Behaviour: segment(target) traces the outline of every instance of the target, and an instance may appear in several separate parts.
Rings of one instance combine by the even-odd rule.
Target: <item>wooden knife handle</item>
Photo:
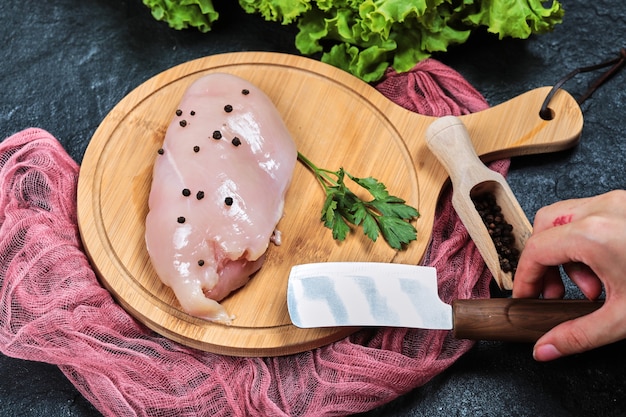
[[[573,300],[519,299],[507,298],[496,298],[494,299],[482,299],[460,300],[453,301],[454,336],[461,339],[484,340],[494,340],[516,342],[534,342],[545,333],[560,323],[586,315],[598,309],[603,305],[603,301]]]

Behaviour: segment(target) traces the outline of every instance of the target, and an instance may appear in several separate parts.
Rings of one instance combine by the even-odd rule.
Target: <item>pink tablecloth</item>
[[[4,355],[58,365],[82,394],[106,416],[246,416],[328,416],[364,412],[389,401],[425,383],[448,367],[472,346],[472,342],[454,339],[448,332],[397,328],[362,330],[345,339],[324,347],[292,356],[269,358],[243,358],[222,356],[187,348],[153,333],[131,318],[99,284],[81,247],[76,218],[76,186],[79,168],[50,133],[37,129],[28,129],[6,139],[0,146],[0,348]],[[431,245],[424,262],[438,268],[441,297],[445,300],[488,297],[488,287],[491,277],[470,238],[452,209],[448,192],[440,201]],[[404,75],[391,72],[376,87],[389,98],[413,111],[436,116],[465,114],[487,108],[486,101],[459,74],[431,58]],[[508,161],[499,161],[491,166],[503,174],[508,170]]]

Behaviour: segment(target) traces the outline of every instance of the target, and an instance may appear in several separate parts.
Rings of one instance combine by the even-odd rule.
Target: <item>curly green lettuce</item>
[[[554,1],[550,7],[544,7],[541,0],[458,0],[367,0],[359,2],[341,2],[321,1],[298,20],[299,31],[296,37],[296,47],[304,54],[322,53],[321,60],[345,70],[366,81],[371,82],[378,80],[390,65],[399,72],[408,71],[417,63],[437,52],[446,52],[449,45],[465,43],[472,31],[481,26],[501,37],[527,38],[533,33],[541,33],[552,29],[554,25],[562,21],[563,10],[558,2]]]
[[[269,1],[247,0],[239,0],[239,4],[247,13],[252,14],[258,13],[267,21],[279,22],[286,25],[294,22],[304,13],[310,10],[312,6],[310,0],[279,0]]]
[[[454,24],[457,18],[447,1],[416,1],[410,2],[399,0],[375,1],[367,0],[360,3],[356,9],[327,7],[314,9],[302,17],[298,23],[299,32],[296,36],[296,47],[304,54],[313,54],[322,52],[322,61],[341,68],[366,81],[375,81],[381,77],[389,65],[401,72],[409,70],[418,62],[428,57],[435,51],[445,51],[449,43],[465,43],[471,31],[462,25]]]
[[[240,6],[248,13],[261,15],[266,21],[297,25],[298,31],[295,38],[295,46],[304,55],[321,55],[322,61],[342,69],[368,82],[378,81],[390,65],[398,72],[408,71],[416,64],[437,52],[445,52],[449,46],[466,42],[472,32],[482,27],[501,38],[509,37],[525,39],[531,35],[548,32],[563,20],[564,11],[559,1],[531,0],[239,0]],[[210,31],[210,25],[218,16],[209,0],[142,0],[151,8],[155,18],[166,21],[173,27],[179,29],[193,25],[203,31]]]
[[[151,10],[152,16],[157,20],[166,22],[171,28],[179,30],[194,27],[200,31],[205,33],[211,30],[212,23],[218,19],[219,15],[214,8],[211,0],[143,0],[144,5],[148,6]]]

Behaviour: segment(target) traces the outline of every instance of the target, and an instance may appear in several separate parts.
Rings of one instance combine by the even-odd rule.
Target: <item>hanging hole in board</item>
[[[554,110],[548,107],[547,107],[540,109],[539,115],[541,118],[542,119],[548,121],[553,120],[555,116]]]

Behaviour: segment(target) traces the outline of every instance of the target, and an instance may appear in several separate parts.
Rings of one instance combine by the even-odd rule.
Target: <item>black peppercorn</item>
[[[241,145],[241,140],[237,137],[235,137],[233,138],[231,143],[235,146],[237,147],[237,146]]]
[[[163,155],[164,154],[164,150],[165,149],[162,148],[158,149],[157,153],[160,155]]]
[[[251,92],[247,89],[243,89],[242,92],[243,95],[247,95]]]
[[[231,206],[232,205],[234,201],[232,197],[226,197],[224,201],[227,206]]]
[[[187,125],[187,121],[185,120],[181,120],[179,123],[181,127],[185,127]]]
[[[224,106],[224,111],[228,113],[232,112],[233,109],[232,105],[228,104]]]
[[[186,220],[185,217],[181,216],[177,218],[177,222],[181,224],[185,223]]]
[[[183,196],[187,197],[190,196],[191,192],[189,189],[186,188],[182,190],[182,192]]]
[[[182,110],[178,109],[176,111],[176,115],[179,116],[183,115],[182,114]]]
[[[203,199],[205,195],[206,194],[202,191],[198,191],[196,195],[196,198],[199,200]]]
[[[198,260],[198,264],[200,267],[204,266],[205,262],[204,260]]]
[[[196,112],[192,110],[190,113],[191,116],[193,116],[197,113]]]
[[[218,140],[222,138],[222,135],[220,131],[216,130],[217,131],[214,131],[212,135],[213,139]]]
[[[196,146],[193,147],[193,151],[196,153],[198,153],[200,149],[200,147],[196,145]]]

